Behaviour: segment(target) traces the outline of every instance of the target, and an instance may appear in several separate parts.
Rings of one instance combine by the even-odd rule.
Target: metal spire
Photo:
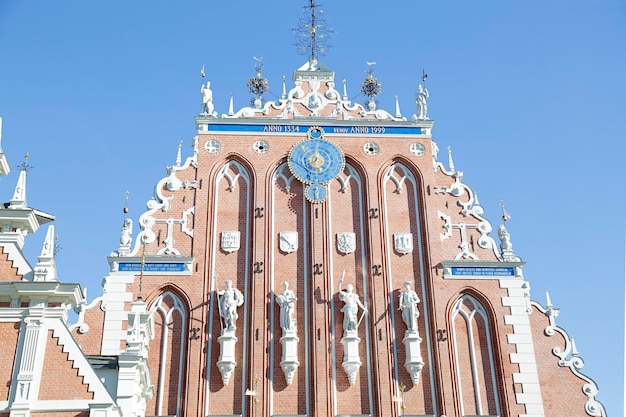
[[[292,29],[296,36],[296,46],[299,53],[303,55],[309,55],[309,60],[312,64],[316,62],[316,56],[322,56],[326,54],[330,48],[330,38],[334,31],[328,27],[325,19],[319,5],[315,4],[315,0],[309,0],[307,5],[303,7],[303,15],[300,19],[298,25]]]
[[[10,202],[10,208],[27,208],[26,195],[26,174],[32,167],[28,164],[29,154],[27,153],[24,158],[24,162],[20,165],[21,169],[16,186],[13,197]]]

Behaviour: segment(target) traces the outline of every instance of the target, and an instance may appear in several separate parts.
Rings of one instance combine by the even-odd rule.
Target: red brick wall
[[[334,137],[361,178],[361,194],[355,180],[351,180],[344,195],[337,180],[330,184],[331,204],[303,204],[302,184],[294,179],[288,192],[282,179],[273,181],[274,170],[284,161],[292,145],[305,137],[303,131],[293,137],[234,134],[230,135],[204,134],[199,137],[198,168],[176,172],[179,180],[197,181],[197,187],[175,191],[161,190],[171,205],[167,211],[157,211],[154,216],[165,221],[194,205],[193,240],[174,225],[175,248],[195,259],[191,276],[161,276],[146,274],[143,279],[143,298],[153,300],[168,285],[177,288],[189,307],[189,328],[199,328],[198,339],[187,341],[184,388],[181,396],[186,415],[241,413],[244,389],[255,387],[254,378],[259,377],[257,411],[261,415],[306,413],[307,389],[314,416],[329,416],[338,412],[396,416],[398,409],[389,399],[398,393],[398,385],[405,385],[406,414],[458,414],[460,409],[455,362],[451,339],[454,324],[449,322],[451,305],[467,290],[478,295],[490,318],[491,339],[485,337],[487,324],[475,319],[475,342],[481,387],[478,395],[492,413],[497,390],[505,417],[524,413],[524,407],[517,404],[512,376],[519,368],[508,359],[515,348],[506,338],[513,328],[503,322],[510,309],[502,305],[501,298],[509,294],[496,280],[444,280],[441,261],[454,259],[459,252],[461,230],[453,228],[451,237],[440,238],[445,231],[439,211],[449,216],[452,223],[478,224],[478,218],[462,215],[460,201],[468,201],[470,196],[464,189],[461,196],[435,192],[438,187],[450,187],[456,179],[433,169],[430,140],[422,138],[366,137]],[[338,279],[345,268],[346,284],[350,282],[371,310],[359,329],[362,366],[355,385],[350,387],[341,364],[343,356],[340,302],[336,297]],[[227,278],[246,295],[246,303],[239,310],[236,353],[238,365],[228,386],[224,387],[218,370],[220,321],[211,284],[215,272],[217,289],[222,289]],[[421,300],[419,322],[424,367],[418,385],[414,387],[404,366],[405,355],[402,340],[405,328],[398,310],[390,308],[405,280],[411,280]],[[277,307],[271,293],[281,291],[285,279],[298,298],[296,312],[300,367],[291,386],[286,385],[280,363],[282,351]],[[240,177],[231,193],[225,179],[215,184],[216,173],[233,158],[243,165],[251,178],[248,184]],[[336,232],[357,232],[358,250],[347,255],[336,252]],[[240,230],[242,249],[229,255],[220,249],[221,231]],[[478,247],[479,230],[467,229],[468,249],[484,261],[497,261],[493,251]],[[298,231],[300,250],[287,255],[279,250],[278,232]],[[393,233],[413,232],[414,252],[404,255],[393,250]],[[383,182],[385,169],[400,161],[406,169],[394,168],[397,179],[411,171],[416,183],[404,180],[402,192],[392,181]],[[147,255],[162,249],[167,226],[158,224],[152,229],[159,238],[145,247]],[[150,361],[153,381],[157,381],[161,343],[158,338],[151,344]],[[271,145],[269,153],[257,154],[251,145],[262,137]],[[207,139],[218,139],[223,147],[213,155],[203,149]],[[363,144],[374,140],[381,146],[378,155],[365,155]],[[412,156],[407,149],[416,141],[427,148],[423,156]],[[491,344],[496,359],[495,369],[491,369],[483,347]],[[467,356],[458,358],[463,378],[470,374]],[[323,275],[312,275],[313,263],[322,263]],[[469,350],[466,334],[457,326],[458,336]],[[373,409],[371,409],[367,383],[373,384]],[[262,273],[253,273],[254,262],[263,262]],[[311,362],[309,387],[305,378],[307,360]],[[138,296],[138,280],[128,288]],[[228,171],[233,178],[240,170],[232,165]],[[381,275],[374,275],[373,265],[380,265]],[[491,373],[495,373],[499,382],[493,387]],[[263,209],[261,217],[255,217],[255,208]],[[377,217],[370,217],[369,209],[377,209]],[[312,240],[305,243],[302,238],[307,232]],[[177,369],[168,368],[169,380]],[[371,354],[371,364],[367,362],[367,348]],[[371,382],[367,375],[368,365],[372,373]],[[332,360],[336,366],[333,380]],[[474,383],[464,379],[461,385]],[[308,342],[309,356],[304,353]],[[248,254],[250,265],[244,265]]]
[[[93,392],[88,392],[88,385],[83,384],[83,377],[78,375],[78,369],[73,368],[73,361],[68,360],[68,353],[64,353],[61,346],[58,343],[58,338],[53,337],[53,333],[51,329],[48,334],[48,341],[47,341],[38,400],[93,399]]]
[[[15,360],[15,356],[18,344],[20,328],[21,324],[18,322],[0,322],[0,364],[3,364],[0,367],[0,401],[8,401],[9,399],[12,376]]]
[[[8,260],[8,253],[5,252],[5,249],[3,245],[2,249],[2,253],[0,253],[0,281],[22,280],[23,276],[17,273],[17,268],[13,266],[13,261]]]
[[[535,307],[533,307],[533,314],[529,317],[534,330],[533,338],[538,365],[539,378],[542,389],[542,398],[546,417],[561,417],[567,415],[586,415],[584,406],[588,398],[582,394],[582,386],[587,382],[574,375],[570,368],[558,366],[559,358],[552,353],[552,349],[557,347],[564,351],[566,346],[565,340],[561,334],[557,332],[552,336],[547,336],[543,331],[549,324],[548,318]]]
[[[85,317],[85,321],[89,326],[89,330],[85,333],[81,333],[78,328],[73,331],[72,334],[75,339],[80,346],[83,352],[87,355],[100,355],[101,353],[103,327],[104,325],[104,312],[101,308],[101,302],[100,302],[92,308],[86,311]]]

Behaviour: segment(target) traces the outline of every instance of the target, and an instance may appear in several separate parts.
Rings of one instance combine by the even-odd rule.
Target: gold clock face
[[[318,172],[321,172],[321,169],[325,162],[325,161],[324,157],[320,154],[316,152],[317,153],[315,153],[309,157],[309,161],[308,161],[311,167],[315,168]]]

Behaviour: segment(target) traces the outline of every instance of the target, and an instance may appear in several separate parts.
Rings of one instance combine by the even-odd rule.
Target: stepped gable
[[[89,400],[93,399],[93,392],[89,392],[89,386],[84,383],[84,378],[78,374],[79,370],[74,367],[74,362],[70,360],[68,352],[63,352],[63,346],[59,343],[59,339],[53,336],[53,331],[49,329],[46,345],[39,397],[39,401],[54,400],[76,400],[78,399]]]
[[[0,255],[0,281],[5,281],[22,280],[24,276],[18,273],[18,268],[14,266],[14,262],[9,259],[9,253],[5,251],[3,246]],[[0,306],[4,302],[0,300]]]

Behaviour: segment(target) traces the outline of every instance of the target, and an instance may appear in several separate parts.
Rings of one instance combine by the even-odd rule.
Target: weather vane
[[[28,172],[34,167],[28,163],[28,161],[30,157],[28,153],[26,153],[24,157],[24,161],[19,165],[17,167],[24,171]]]
[[[303,55],[309,55],[310,62],[316,62],[316,56],[322,56],[326,54],[330,48],[330,37],[334,33],[333,29],[328,27],[326,20],[319,5],[315,4],[315,0],[309,0],[307,5],[303,7],[303,14],[300,18],[298,25],[292,29],[296,36],[296,46],[299,53]]]
[[[377,63],[368,61],[366,63],[368,67],[366,71],[365,71],[367,75],[365,79],[361,84],[361,93],[365,96],[370,100],[374,100],[376,96],[382,92],[381,82],[379,82],[373,73],[373,66]]]
[[[269,89],[268,81],[262,74],[264,66],[263,61],[263,57],[256,57],[252,57],[256,62],[254,66],[255,70],[255,76],[249,78],[247,85],[249,91],[253,96],[251,102],[255,108],[260,108],[262,104],[262,97]]]
[[[500,199],[500,204],[502,212],[502,221],[505,222],[510,219],[511,219],[511,215],[509,213],[505,208],[504,199]]]

